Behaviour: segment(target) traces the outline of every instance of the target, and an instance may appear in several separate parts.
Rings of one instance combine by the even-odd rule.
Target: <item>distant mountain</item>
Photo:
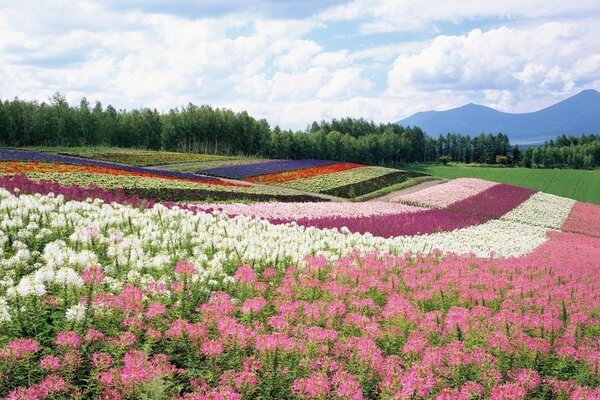
[[[435,136],[448,133],[457,133],[475,135],[482,133],[507,133],[512,143],[539,143],[562,134],[578,135],[593,133],[600,133],[600,95],[598,91],[589,89],[551,106],[535,112],[514,114],[501,112],[491,108],[471,103],[460,107],[444,111],[432,111],[420,112],[397,122],[404,126],[418,126],[430,135]]]

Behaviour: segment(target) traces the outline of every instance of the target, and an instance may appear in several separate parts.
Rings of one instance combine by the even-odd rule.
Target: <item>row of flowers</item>
[[[0,386],[0,396],[6,399],[43,399],[48,398],[103,399],[172,398],[181,400],[246,399],[262,398],[281,399],[510,399],[547,398],[596,399],[600,394],[600,351],[597,345],[600,323],[597,312],[600,296],[596,283],[600,277],[596,261],[600,255],[600,239],[568,233],[551,233],[550,240],[523,258],[500,259],[432,255],[351,254],[329,261],[321,256],[305,257],[301,264],[274,269],[266,259],[253,265],[235,265],[226,281],[212,284],[213,293],[206,291],[206,268],[202,262],[174,257],[167,263],[138,270],[138,264],[115,263],[90,256],[95,247],[126,241],[114,230],[106,240],[101,230],[88,229],[67,240],[79,246],[78,254],[64,242],[49,242],[29,265],[38,266],[29,291],[22,287],[7,289],[7,296],[0,299]],[[100,203],[90,202],[83,206],[71,203],[61,207],[66,219],[74,218],[70,211],[83,207],[89,212]],[[68,227],[56,224],[50,228],[58,236],[67,235]],[[169,215],[161,215],[169,233],[177,232]],[[15,216],[33,215],[27,208]],[[160,280],[147,275],[161,273]]]
[[[201,173],[223,177],[237,179],[242,179],[251,177],[289,171],[336,164],[336,161],[311,159],[303,159],[301,160],[274,160],[258,163],[253,163],[237,165],[232,165],[208,169],[198,171]]]
[[[397,172],[399,170],[390,168],[378,167],[362,167],[351,169],[334,174],[330,174],[292,181],[280,185],[292,189],[314,192],[325,192],[345,185],[359,183],[371,179]]]
[[[34,176],[46,176],[51,177],[57,174],[69,174],[72,176],[83,175],[116,176],[128,178],[135,177],[151,178],[164,185],[166,180],[174,180],[184,182],[211,185],[238,187],[250,187],[245,184],[217,179],[198,176],[182,177],[175,177],[161,174],[155,170],[147,170],[129,171],[120,169],[89,165],[83,165],[65,164],[35,161],[31,162],[13,161],[0,162],[0,175],[9,175],[26,174]],[[132,179],[126,179],[134,184],[136,180]]]
[[[207,180],[217,179],[209,176],[201,176],[184,172],[164,170],[149,170],[146,168],[104,161],[88,159],[63,155],[35,151],[23,150],[0,149],[0,160],[5,161],[37,162],[63,164],[69,164],[96,167],[100,167],[123,170],[123,171],[147,173],[149,172],[166,177],[170,177],[188,179],[196,179],[201,178]]]
[[[389,200],[392,202],[396,202],[434,208],[445,208],[450,206],[455,203],[476,195],[498,184],[497,183],[475,178],[458,178],[410,193],[406,194],[401,194]]]
[[[445,209],[416,207],[397,203],[375,202],[353,203],[295,204],[277,204],[272,203],[208,205],[197,206],[201,210],[219,209],[231,216],[244,215],[267,219],[270,223],[281,224],[292,222],[307,227],[347,229],[351,232],[364,233],[385,237],[426,234],[454,230],[480,224],[503,216],[507,220],[519,222],[526,224],[542,225],[554,229],[560,229],[572,207],[574,201],[560,197],[539,193],[532,198],[534,191],[509,185],[493,184],[473,195],[451,203]],[[532,201],[520,208],[516,208],[530,197]],[[506,214],[513,209],[512,214]],[[483,188],[483,184],[478,185]]]
[[[323,175],[336,173],[356,168],[365,167],[362,164],[348,163],[343,162],[334,164],[309,168],[268,174],[250,177],[245,179],[247,181],[261,183],[268,183],[272,184],[283,183],[300,179],[305,179],[314,177],[318,177]]]

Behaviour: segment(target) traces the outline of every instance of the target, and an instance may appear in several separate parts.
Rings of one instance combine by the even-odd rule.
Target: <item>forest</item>
[[[512,146],[507,135],[500,133],[483,133],[475,137],[453,133],[434,138],[429,136],[418,127],[405,127],[392,123],[378,124],[362,119],[346,118],[311,123],[304,131],[282,130],[279,126],[271,127],[265,119],[256,119],[244,111],[237,113],[229,109],[193,104],[163,112],[147,108],[129,110],[117,110],[111,105],[104,107],[99,101],[92,104],[84,97],[77,106],[70,106],[65,97],[57,93],[46,102],[30,101],[18,99],[0,101],[0,145],[13,147],[36,146],[109,146],[229,155],[244,155],[286,159],[305,158],[331,159],[376,165],[394,165],[417,162],[450,162],[517,165],[542,168],[555,167],[592,168],[600,166],[600,136],[590,135],[581,138],[562,136],[539,147],[530,147],[523,151],[517,146]]]

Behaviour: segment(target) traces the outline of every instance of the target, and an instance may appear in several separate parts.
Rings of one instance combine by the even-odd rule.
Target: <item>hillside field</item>
[[[509,168],[487,167],[449,166],[435,165],[414,164],[406,167],[406,169],[425,173],[441,178],[450,179],[462,177],[478,178],[496,182],[526,187],[544,192],[585,202],[600,204],[600,170],[546,169]]]

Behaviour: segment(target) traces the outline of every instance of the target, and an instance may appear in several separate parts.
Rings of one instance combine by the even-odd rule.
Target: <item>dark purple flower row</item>
[[[148,199],[143,199],[137,196],[127,196],[122,189],[107,190],[93,185],[86,187],[82,187],[77,185],[63,186],[59,183],[44,180],[36,181],[30,179],[24,174],[9,176],[11,175],[0,176],[0,187],[4,188],[12,193],[19,194],[40,194],[45,195],[51,193],[58,195],[63,195],[67,200],[84,201],[89,198],[96,199],[100,199],[107,203],[115,202],[121,204],[125,204],[134,206],[151,207],[155,204],[155,201]]]
[[[201,173],[229,178],[240,179],[274,173],[283,172],[302,169],[335,164],[339,161],[308,159],[303,160],[281,160],[259,163],[236,165],[200,170]]]
[[[305,218],[297,219],[274,219],[269,221],[278,224],[294,221],[299,225],[320,228],[337,228],[346,227],[353,233],[370,233],[376,236],[385,237],[426,234],[463,228],[470,226],[484,223],[492,219],[498,218],[512,210],[533,195],[537,191],[529,189],[505,184],[499,184],[457,203],[446,209],[432,209],[420,212],[391,215],[360,217],[325,217],[314,219]]]
[[[498,218],[510,211],[532,196],[536,191],[531,189],[504,184],[498,184],[487,189],[480,193],[455,203],[446,209],[464,213],[486,216],[492,218]]]
[[[151,173],[157,175],[169,177],[189,179],[198,179],[215,180],[216,178],[202,175],[180,172],[145,168],[109,162],[75,157],[27,150],[20,150],[0,149],[0,161],[46,162],[90,166],[110,168],[133,172]]]
[[[490,218],[482,216],[437,209],[432,209],[425,211],[392,215],[384,215],[357,217],[350,216],[346,217],[340,216],[331,217],[290,219],[268,219],[273,224],[283,224],[293,221],[302,226],[315,227],[321,229],[346,227],[350,231],[354,233],[369,233],[373,235],[386,238],[407,235],[417,235],[454,230],[487,222]]]

